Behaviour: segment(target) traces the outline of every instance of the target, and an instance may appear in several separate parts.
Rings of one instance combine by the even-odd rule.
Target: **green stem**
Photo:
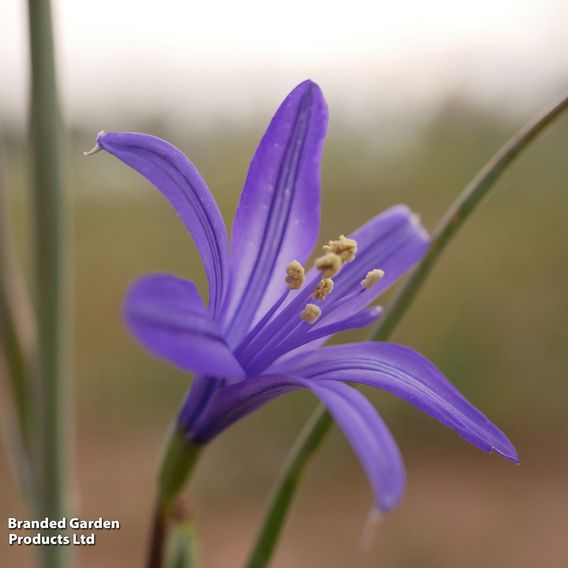
[[[199,565],[199,536],[196,524],[187,505],[181,501],[178,501],[178,505],[173,515],[166,550],[165,559],[165,568],[197,568]]]
[[[201,452],[201,447],[194,444],[186,438],[185,434],[174,428],[171,433],[161,462],[158,481],[158,500],[154,511],[151,531],[147,563],[147,568],[163,568],[165,559],[166,545],[168,538],[168,526],[174,513],[178,499],[193,473]]]
[[[49,0],[28,0],[31,66],[31,146],[33,157],[34,257],[38,330],[38,429],[36,433],[39,439],[38,457],[41,480],[40,515],[56,519],[66,515],[69,483],[68,474],[70,422],[69,418],[67,364],[70,351],[66,300],[68,296],[66,218],[64,188],[63,135],[56,79],[51,7]],[[60,546],[39,547],[42,565],[47,568],[65,566],[68,547]]]
[[[537,137],[545,128],[556,120],[568,107],[568,97],[566,97],[530,122],[505,144],[473,179],[458,197],[444,216],[440,224],[433,234],[429,252],[413,272],[382,317],[381,322],[373,338],[377,340],[385,340],[390,336],[398,323],[411,304],[441,253],[478,204],[513,162]],[[291,452],[284,466],[246,568],[266,568],[271,559],[300,479],[310,459],[318,449],[326,434],[330,431],[333,421],[323,406],[319,404]]]

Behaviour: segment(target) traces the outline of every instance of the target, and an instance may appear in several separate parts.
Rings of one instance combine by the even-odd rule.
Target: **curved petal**
[[[192,282],[167,274],[156,274],[141,279],[134,283],[126,298],[124,308],[125,319],[130,330],[140,343],[153,354],[174,364],[184,370],[232,379],[244,378],[244,372],[228,347],[216,324],[208,313],[195,286]]]
[[[283,102],[271,122],[252,160],[234,221],[232,233],[231,288],[226,307],[225,322],[230,343],[237,342],[262,314],[282,293],[285,287],[284,278],[287,264],[295,259],[304,262],[311,253],[318,236],[320,209],[320,161],[327,124],[327,108],[319,87],[310,80],[298,86]]]
[[[194,239],[203,261],[209,284],[209,307],[214,316],[218,314],[228,283],[228,241],[226,228],[218,207],[202,177],[192,163],[176,148],[163,140],[150,135],[124,132],[109,132],[98,135],[97,142],[101,147],[131,167],[146,178],[165,196],[184,223]]]
[[[225,386],[225,379],[202,375],[197,375],[192,383],[178,414],[177,421],[177,428],[185,432],[190,432],[194,425],[216,391]]]
[[[345,381],[369,385],[392,393],[454,430],[466,440],[487,453],[495,451],[507,459],[517,463],[518,457],[516,450],[507,437],[478,410],[466,400],[438,369],[421,355],[410,349],[396,344],[371,342],[326,347],[286,362],[287,371],[313,379]]]
[[[251,378],[222,388],[216,391],[209,401],[207,408],[196,420],[188,434],[195,443],[202,444],[208,442],[226,428],[280,395],[285,393],[304,388],[304,384],[296,377],[280,375],[265,375]]]
[[[403,461],[396,443],[383,421],[368,400],[359,392],[344,384],[331,381],[306,381],[312,391],[320,398],[344,433],[364,468],[375,492],[377,507],[383,511],[389,511],[398,505],[404,493],[405,483],[405,475]]]
[[[315,381],[291,375],[266,375],[252,378],[217,390],[211,398],[206,412],[198,418],[189,434],[193,441],[200,444],[206,443],[230,425],[282,394],[304,388],[310,389],[325,404],[353,447],[365,470],[376,493],[378,507],[383,510],[390,510],[399,502],[404,490],[404,468],[399,451],[390,433],[374,409],[361,393],[348,386],[332,381]]]

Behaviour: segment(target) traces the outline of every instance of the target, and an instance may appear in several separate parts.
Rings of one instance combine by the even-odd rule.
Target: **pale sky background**
[[[92,126],[116,114],[191,116],[194,121],[213,115],[245,118],[260,107],[273,108],[293,86],[308,76],[321,84],[334,111],[351,112],[354,118],[364,119],[366,110],[396,114],[409,104],[412,109],[431,108],[451,94],[466,92],[475,101],[504,105],[508,109],[535,110],[568,89],[568,4],[567,0],[386,1],[356,0],[341,3],[328,0],[246,1],[121,0],[54,0],[56,35],[62,93],[67,117]],[[21,0],[0,0],[0,115],[6,120],[24,120],[27,84],[27,53],[26,3]]]

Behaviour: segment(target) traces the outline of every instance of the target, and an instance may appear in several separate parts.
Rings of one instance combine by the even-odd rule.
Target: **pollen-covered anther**
[[[289,289],[293,290],[297,290],[303,285],[305,278],[305,271],[302,265],[298,261],[294,260],[288,264],[286,270],[286,274],[285,281]]]
[[[336,254],[332,252],[329,252],[324,255],[316,259],[315,264],[315,268],[322,272],[322,276],[324,279],[329,278],[337,274],[340,270],[342,265],[342,261],[340,257]]]
[[[325,278],[320,281],[316,289],[312,295],[312,298],[316,300],[324,300],[331,291],[333,290],[334,282],[331,278]]]
[[[304,321],[310,324],[314,323],[318,320],[321,315],[321,309],[316,305],[311,303],[306,305],[305,309],[300,313],[300,318]]]
[[[328,253],[333,253],[339,256],[344,264],[353,260],[356,256],[358,245],[356,240],[348,238],[341,234],[338,239],[334,241],[329,241],[328,244],[323,247],[324,251]]]
[[[366,277],[361,282],[361,286],[366,289],[370,289],[379,281],[384,277],[384,271],[380,269],[373,269],[367,273]]]

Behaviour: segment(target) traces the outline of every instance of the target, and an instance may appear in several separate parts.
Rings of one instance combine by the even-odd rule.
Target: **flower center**
[[[359,311],[364,307],[361,294],[365,294],[384,276],[384,272],[377,268],[368,271],[356,290],[351,287],[330,303],[326,302],[326,298],[334,291],[334,278],[340,273],[343,266],[356,258],[358,245],[356,241],[342,235],[336,240],[330,241],[323,248],[325,253],[314,261],[314,267],[320,274],[305,284],[305,271],[302,265],[296,260],[291,261],[286,268],[285,281],[287,288],[282,296],[266,313],[243,341],[235,353],[249,376],[261,373],[282,355],[306,343],[353,326],[360,320]]]
[[[342,265],[352,261],[355,257],[357,252],[357,242],[353,239],[346,238],[343,234],[338,239],[333,241],[329,241],[328,244],[323,246],[324,255],[316,259],[314,264],[315,268],[321,272],[322,278],[313,292],[311,298],[317,301],[323,301],[332,292],[334,285],[332,277],[336,275],[340,272]],[[305,306],[304,310],[300,312],[300,319],[310,324],[314,323],[320,318],[322,311],[317,305],[309,303]]]

